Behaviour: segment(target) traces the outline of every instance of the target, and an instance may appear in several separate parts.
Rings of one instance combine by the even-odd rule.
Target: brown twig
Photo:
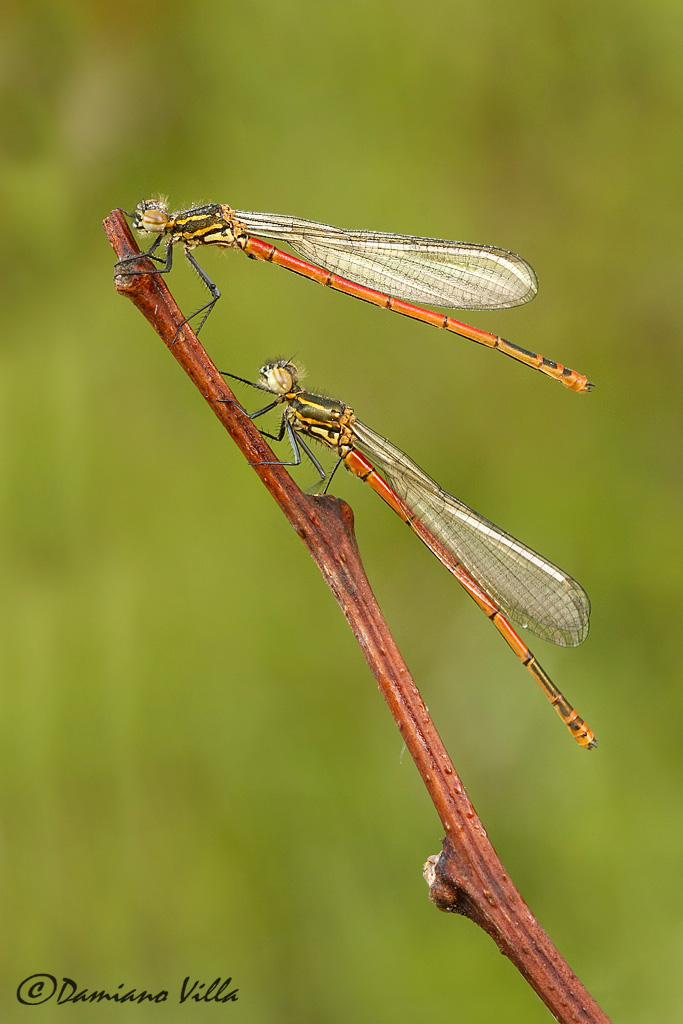
[[[467,916],[490,934],[502,952],[506,954],[561,1023],[610,1024],[607,1017],[578,980],[527,907],[498,858],[452,764],[378,606],[363,567],[353,531],[353,514],[347,503],[333,497],[304,495],[283,466],[263,464],[276,458],[186,323],[178,333],[183,317],[161,276],[139,272],[152,269],[151,262],[140,259],[137,264],[127,264],[115,279],[117,291],[128,296],[145,315],[247,458],[308,548],[346,616],[428,790],[446,832],[441,856],[429,858],[425,873],[430,885],[430,896],[438,908]],[[123,213],[116,209],[103,225],[119,260],[136,256],[139,252]]]

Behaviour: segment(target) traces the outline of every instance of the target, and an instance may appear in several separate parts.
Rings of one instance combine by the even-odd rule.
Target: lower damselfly
[[[299,465],[302,449],[315,465],[326,491],[340,463],[375,490],[450,571],[489,618],[542,689],[579,744],[589,749],[598,745],[593,733],[560,691],[509,622],[510,618],[541,638],[562,646],[577,646],[587,637],[591,602],[583,588],[568,574],[445,491],[400,449],[359,420],[352,409],[341,402],[303,389],[299,384],[299,370],[290,360],[277,360],[262,366],[257,383],[231,374],[225,374],[276,397],[250,417],[254,420],[279,405],[285,405],[278,435],[264,434],[278,441],[287,436],[292,446],[293,461],[281,465]],[[329,477],[302,437],[318,441],[337,454],[337,463]]]

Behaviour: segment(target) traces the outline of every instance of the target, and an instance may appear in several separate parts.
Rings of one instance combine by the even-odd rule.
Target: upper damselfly
[[[141,201],[132,215],[134,228],[144,235],[157,235],[146,255],[160,263],[156,273],[166,273],[171,270],[174,246],[181,243],[186,256],[207,287],[212,298],[191,316],[204,313],[197,334],[220,296],[220,290],[193,256],[192,250],[205,244],[239,249],[252,258],[276,264],[333,289],[446,330],[499,351],[555,379],[574,391],[588,391],[593,385],[585,376],[537,353],[525,349],[501,337],[412,303],[416,302],[468,310],[502,309],[524,304],[537,293],[537,278],[531,266],[516,254],[493,246],[365,230],[348,230],[297,217],[235,210],[225,204],[209,204],[171,213],[164,199]],[[284,242],[306,258],[301,260],[254,236],[252,232]],[[163,259],[154,255],[163,238],[167,241]]]

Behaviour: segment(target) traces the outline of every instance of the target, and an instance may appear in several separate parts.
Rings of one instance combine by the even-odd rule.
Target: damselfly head
[[[295,387],[299,378],[298,368],[290,361],[283,359],[268,363],[261,367],[259,371],[260,381],[264,388],[278,395],[285,395]]]
[[[133,222],[133,228],[138,231],[150,234],[159,234],[164,232],[169,219],[168,207],[165,200],[160,198],[152,200],[143,200],[137,205]]]

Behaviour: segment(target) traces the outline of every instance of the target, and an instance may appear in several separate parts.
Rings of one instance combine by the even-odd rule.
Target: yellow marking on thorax
[[[352,427],[355,417],[352,409],[342,404],[338,409],[334,407],[336,403],[327,404],[324,399],[316,402],[316,396],[307,394],[302,390],[292,390],[285,398],[291,402],[285,414],[296,429],[318,441],[344,457],[352,448],[353,431]]]
[[[353,427],[356,418],[353,410],[350,406],[345,406],[339,421],[340,432],[339,437],[339,445],[348,449],[352,448],[354,435]]]
[[[235,218],[231,208],[223,204],[217,204],[213,215],[204,211],[192,211],[169,218],[165,231],[175,241],[182,241],[187,248],[194,248],[200,245],[213,245],[245,249],[248,237],[245,226]]]

